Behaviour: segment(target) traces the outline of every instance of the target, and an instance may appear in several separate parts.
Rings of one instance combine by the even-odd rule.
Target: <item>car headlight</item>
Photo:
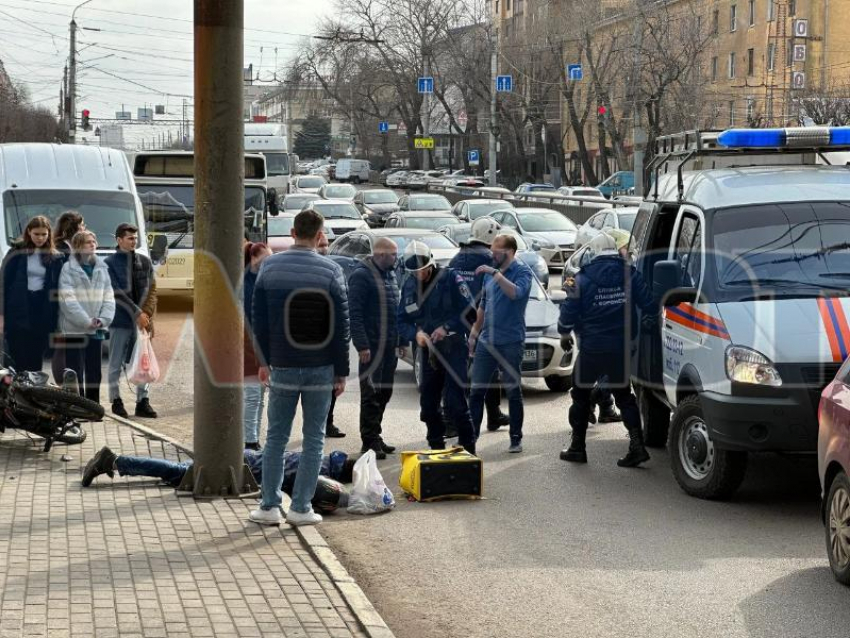
[[[734,382],[777,387],[782,385],[781,377],[771,361],[760,353],[749,348],[738,346],[731,346],[726,349],[725,358],[727,376]]]
[[[544,249],[553,249],[557,246],[551,241],[547,239],[541,238],[536,240],[539,246]]]

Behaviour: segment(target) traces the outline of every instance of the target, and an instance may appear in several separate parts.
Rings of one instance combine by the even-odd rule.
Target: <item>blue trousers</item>
[[[194,463],[190,461],[184,462],[176,462],[164,459],[119,455],[115,461],[116,468],[121,476],[145,476],[159,478],[173,487],[177,487],[182,480],[184,475]]]
[[[429,357],[427,351],[423,351],[422,384],[420,395],[420,419],[426,424],[428,442],[432,449],[442,449],[445,445],[445,427],[440,407],[444,395],[447,415],[457,428],[460,444],[471,453],[475,453],[475,437],[466,396],[468,355],[465,340],[461,337],[450,337],[440,344],[439,352],[433,352]]]
[[[521,342],[496,345],[479,342],[476,348],[472,368],[472,386],[469,403],[476,439],[480,434],[481,423],[483,418],[486,394],[491,385],[496,371],[501,369],[502,383],[507,395],[509,404],[510,430],[511,443],[521,442],[524,417],[524,408],[521,384],[521,366],[525,343]]]

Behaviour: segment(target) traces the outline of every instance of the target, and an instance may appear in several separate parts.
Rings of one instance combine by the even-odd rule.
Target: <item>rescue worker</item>
[[[494,219],[487,217],[480,217],[471,224],[471,234],[468,244],[462,244],[458,253],[449,263],[449,267],[458,272],[464,279],[477,306],[483,292],[484,274],[475,274],[479,266],[493,266],[493,255],[490,248],[501,226]],[[497,373],[489,385],[485,398],[488,431],[496,431],[502,426],[509,424],[509,416],[500,410],[501,390]],[[477,317],[473,308],[467,319],[470,326],[475,323]]]
[[[441,401],[445,389],[446,411],[458,431],[459,443],[469,452],[475,454],[475,438],[465,392],[467,385],[468,350],[466,346],[468,331],[467,313],[474,302],[463,277],[452,269],[439,267],[435,262],[429,247],[422,242],[412,241],[405,247],[402,265],[411,274],[404,284],[399,305],[398,323],[400,347],[405,348],[414,340],[425,356],[423,360],[420,399],[420,419],[427,425],[427,441],[432,449],[445,449],[445,428],[440,409]]]
[[[587,463],[585,442],[591,405],[590,398],[593,387],[600,378],[607,377],[606,387],[611,390],[629,435],[630,441],[628,453],[616,463],[622,467],[635,467],[650,459],[643,442],[639,409],[630,385],[630,366],[628,358],[633,330],[637,328],[635,310],[638,306],[644,313],[655,314],[656,305],[641,275],[620,256],[614,239],[606,233],[602,233],[589,242],[596,257],[579,271],[575,278],[568,279],[565,286],[567,298],[561,308],[559,323],[562,345],[567,351],[573,347],[571,332],[575,331],[581,344],[574,372],[573,402],[569,412],[569,421],[572,428],[572,440],[569,448],[560,452],[563,460],[579,463]]]

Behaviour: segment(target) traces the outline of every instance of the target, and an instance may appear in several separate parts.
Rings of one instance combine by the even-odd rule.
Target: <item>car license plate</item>
[[[537,358],[537,350],[531,349],[525,349],[523,356],[523,362],[525,363],[536,362]]]

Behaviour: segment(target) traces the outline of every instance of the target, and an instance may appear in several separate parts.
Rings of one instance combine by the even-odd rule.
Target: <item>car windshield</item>
[[[636,217],[636,213],[630,213],[626,214],[618,214],[619,224],[620,228],[629,232],[631,232],[633,228]]]
[[[714,259],[720,284],[724,286],[739,287],[754,285],[777,288],[801,287],[847,288],[850,283],[850,203],[830,202],[761,205],[726,209],[715,214],[713,225]]]
[[[425,217],[405,216],[405,226],[410,228],[425,229],[437,229],[447,225],[460,223],[459,222],[458,218],[453,216],[452,217],[434,216]]]
[[[42,215],[48,218],[55,230],[58,218],[67,210],[75,210],[83,216],[87,229],[95,233],[100,247],[110,248],[115,245],[115,230],[120,223],[138,224],[133,195],[127,192],[109,192],[78,190],[16,190],[5,190],[3,201],[7,240],[10,244],[21,236],[29,221],[35,216]]]
[[[441,210],[447,210],[451,209],[451,205],[445,197],[441,196],[430,196],[428,197],[410,197],[408,203],[409,210],[418,211]]]
[[[144,208],[147,234],[166,234],[169,248],[194,248],[194,185],[138,184],[137,189]],[[245,229],[251,241],[264,241],[265,193],[261,187],[244,187],[244,221]]]
[[[369,204],[381,204],[385,203],[396,204],[398,201],[398,196],[393,192],[388,190],[386,191],[375,191],[364,194],[364,203]]]
[[[361,219],[361,215],[357,209],[353,204],[343,203],[332,203],[316,202],[313,207],[327,219]]]
[[[551,185],[546,184],[544,185],[528,185],[525,189],[529,192],[552,191],[557,190]]]
[[[266,159],[267,171],[268,176],[281,176],[290,174],[289,161],[289,156],[285,153],[267,153],[263,153]]]
[[[470,220],[474,220],[480,217],[488,215],[493,212],[513,208],[510,202],[487,202],[483,203],[469,203],[468,206]]]
[[[345,184],[343,185],[329,185],[325,187],[323,192],[326,197],[330,199],[335,198],[353,198],[356,194],[356,189],[352,186]]]
[[[284,211],[291,211],[300,212],[306,204],[319,198],[313,195],[287,195],[284,200],[283,205]]]
[[[290,236],[294,221],[294,216],[282,216],[278,217],[270,217],[268,220],[268,236]]]
[[[601,192],[594,189],[574,189],[571,194],[573,196],[582,197],[586,197],[590,196],[595,197],[601,197]],[[566,194],[570,194],[568,190]]]
[[[577,227],[573,222],[560,213],[553,211],[549,212],[543,211],[538,212],[521,212],[519,215],[520,222],[524,230],[532,232],[561,231],[576,231]]]
[[[530,298],[535,300],[542,301],[546,299],[546,294],[543,289],[537,277],[532,277],[532,283],[530,293]]]
[[[397,244],[399,255],[403,254],[406,245],[412,241],[422,242],[432,249],[448,249],[457,248],[457,245],[451,240],[445,236],[436,232],[432,234],[409,236],[389,236]]]
[[[319,188],[327,182],[321,177],[315,176],[309,176],[307,177],[300,177],[297,182],[297,186],[300,188]]]

